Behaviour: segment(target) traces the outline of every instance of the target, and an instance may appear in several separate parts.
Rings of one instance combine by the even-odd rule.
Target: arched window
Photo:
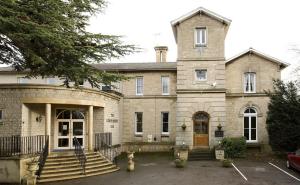
[[[247,142],[257,142],[257,113],[255,109],[250,107],[248,109],[247,107],[245,111],[244,112],[244,137],[246,137]]]

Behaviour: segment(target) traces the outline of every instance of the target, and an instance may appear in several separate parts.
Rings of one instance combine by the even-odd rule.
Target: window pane
[[[79,111],[72,111],[72,119],[84,119],[84,115],[83,112]]]
[[[83,122],[73,122],[73,135],[76,136],[82,136],[83,134]]]
[[[143,114],[141,113],[136,113],[136,132],[143,132],[142,121]]]
[[[60,138],[62,139],[58,139],[58,147],[68,147],[69,145],[69,139],[65,138]]]
[[[136,93],[138,94],[142,94],[143,92],[143,78],[141,77],[137,77],[136,82]]]
[[[251,117],[251,128],[256,128],[256,117]]]
[[[206,80],[206,78],[207,70],[203,69],[201,70],[196,70],[196,74],[197,80]]]
[[[58,115],[57,119],[70,119],[70,114],[71,114],[69,110],[66,110],[58,109],[56,113],[56,115]]]
[[[83,138],[77,138],[78,141],[81,146],[83,146]],[[73,146],[75,146],[75,141],[73,139]]]
[[[251,140],[256,140],[256,129],[251,129]]]
[[[168,94],[169,92],[169,77],[162,77],[162,89],[163,93],[162,91],[163,94]]]
[[[249,117],[244,117],[244,128],[247,129],[249,128]]]
[[[196,39],[196,44],[199,45],[205,45],[206,43],[206,28],[197,28],[196,31],[196,37],[195,41]]]
[[[169,125],[168,127],[169,123],[169,113],[162,113],[162,128],[163,126],[162,132],[168,132],[168,129]]]
[[[244,129],[244,137],[246,137],[246,140],[249,140],[249,129]]]
[[[59,131],[58,136],[68,136],[69,134],[69,122],[59,122]]]
[[[202,35],[202,36],[201,39],[202,37],[201,44],[205,44],[206,42],[206,29],[201,29],[202,33],[201,31]]]

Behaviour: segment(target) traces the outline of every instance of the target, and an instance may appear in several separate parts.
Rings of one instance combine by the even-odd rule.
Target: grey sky
[[[229,58],[251,47],[289,63],[292,64],[291,69],[299,61],[300,56],[298,57],[290,49],[296,46],[300,46],[300,25],[299,21],[300,15],[300,1],[296,0],[108,0],[108,5],[104,13],[92,18],[89,30],[95,32],[123,35],[126,43],[134,44],[144,49],[142,52],[117,60],[111,62],[151,62],[155,61],[155,55],[153,47],[156,45],[165,45],[169,47],[168,57],[168,61],[176,61],[176,47],[170,23],[173,20],[188,12],[201,6],[232,20],[226,40],[226,58]],[[283,71],[283,77],[288,79],[291,68]]]

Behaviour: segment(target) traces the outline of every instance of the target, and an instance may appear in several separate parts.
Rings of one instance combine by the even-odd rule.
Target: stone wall
[[[225,87],[225,62],[223,61],[184,61],[182,62],[178,62],[177,65],[177,90],[207,90],[224,89]],[[195,70],[197,70],[198,69],[207,69],[207,80],[203,81],[198,81],[196,78]],[[213,86],[213,83],[216,83],[216,86]]]
[[[177,32],[177,42],[178,56],[178,60],[187,59],[208,60],[206,59],[213,60],[224,60],[224,45],[226,34],[227,34],[228,26],[210,17],[203,14],[198,14],[182,22],[176,26]],[[195,27],[206,27],[207,31],[207,46],[199,48],[195,47],[194,37],[195,33]]]
[[[136,96],[136,77],[142,76],[144,81],[144,85],[143,94],[144,96],[153,95],[162,95],[162,91],[161,78],[163,76],[169,76],[170,80],[170,95],[176,95],[176,71],[171,72],[169,71],[158,71],[156,72],[132,72],[124,73],[124,74],[129,77],[133,77],[131,79],[127,81],[123,81],[121,86],[122,92],[120,93],[124,94],[124,97],[132,96]]]
[[[193,122],[192,118],[195,113],[199,111],[203,111],[209,114],[210,119],[209,120],[209,147],[216,145],[219,140],[214,137],[214,131],[216,130],[219,123],[225,127],[226,116],[225,93],[188,93],[186,94],[177,94],[177,111],[176,115],[177,120],[176,129],[176,145],[181,145],[184,141],[191,149],[193,146]],[[182,130],[182,124],[185,124],[187,126],[185,131]]]
[[[257,112],[257,137],[258,143],[265,145],[269,144],[268,143],[268,134],[266,128],[266,120],[268,108],[269,98],[266,96],[257,96],[253,96],[235,97],[231,97],[227,96],[226,99],[226,114],[227,120],[226,118],[225,136],[234,137],[238,137],[243,136],[244,122],[244,117],[243,119],[245,109],[248,107],[254,107]]]
[[[256,93],[264,93],[264,90],[272,90],[273,86],[272,79],[280,79],[281,72],[279,67],[277,63],[272,62],[253,54],[247,54],[233,61],[226,65],[226,88],[228,93],[244,93],[244,72],[256,72]]]
[[[154,98],[156,97],[148,98],[126,98],[125,96],[124,100],[123,111],[123,124],[122,133],[123,131],[122,137],[123,136],[122,140],[125,144],[130,142],[134,143],[147,142],[148,140],[148,136],[152,134],[153,142],[171,142],[175,140],[176,110],[176,98],[160,98],[162,97]],[[135,135],[135,112],[143,112],[143,135]],[[162,127],[161,112],[169,112],[169,136],[161,136],[162,131]],[[156,138],[156,141],[153,139]]]

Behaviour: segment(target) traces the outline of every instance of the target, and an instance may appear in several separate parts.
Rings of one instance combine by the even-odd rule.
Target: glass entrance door
[[[75,148],[73,140],[75,136],[81,145],[83,149],[84,147],[84,140],[85,142],[84,133],[85,122],[84,119],[84,113],[81,111],[74,110],[58,109],[57,112],[57,121],[55,133],[56,139],[55,145],[57,149],[73,149]]]

